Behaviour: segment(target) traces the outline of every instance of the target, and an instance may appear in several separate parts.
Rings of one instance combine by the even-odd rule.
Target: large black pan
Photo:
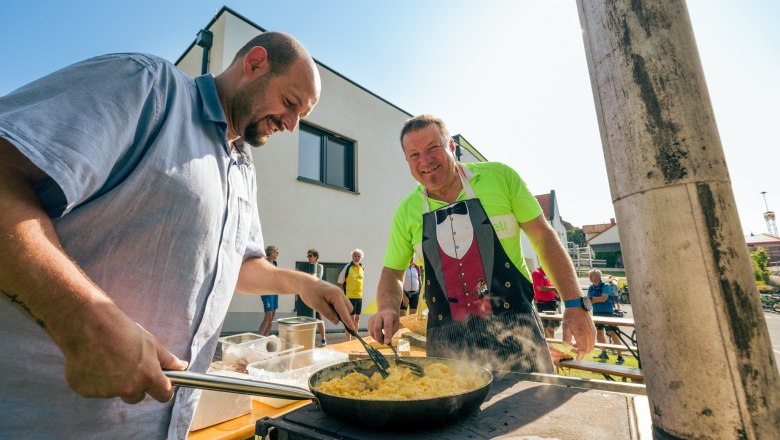
[[[309,378],[309,388],[316,395],[319,408],[329,415],[348,422],[371,428],[397,427],[401,425],[406,429],[441,425],[457,419],[476,410],[486,398],[491,386],[493,377],[490,371],[477,365],[461,361],[441,358],[414,358],[414,362],[426,366],[432,363],[439,362],[447,364],[455,375],[475,375],[481,379],[477,388],[460,394],[434,398],[407,400],[368,400],[335,396],[319,391],[318,386],[323,382],[336,378],[343,377],[354,371],[371,374],[376,368],[370,360],[360,360],[341,363],[322,369]]]
[[[174,385],[180,386],[290,399],[312,399],[320,409],[329,415],[347,422],[378,429],[393,426],[408,429],[441,425],[459,418],[477,409],[487,396],[492,383],[493,377],[490,371],[477,365],[462,361],[438,358],[414,358],[414,362],[426,366],[432,363],[439,362],[447,364],[455,375],[475,375],[481,379],[477,388],[460,394],[434,398],[410,400],[368,400],[335,396],[322,392],[317,389],[322,382],[344,376],[355,371],[370,375],[377,370],[372,361],[366,359],[340,363],[320,370],[310,377],[308,390],[300,387],[189,372],[189,371],[165,371]]]

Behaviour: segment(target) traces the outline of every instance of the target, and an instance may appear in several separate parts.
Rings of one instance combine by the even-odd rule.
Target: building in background
[[[769,263],[774,267],[780,265],[780,237],[766,233],[752,234],[745,236],[746,242],[749,252],[754,252],[759,246],[765,249],[769,257]]]
[[[340,271],[349,260],[353,249],[360,248],[365,252],[364,264],[365,272],[364,315],[376,312],[375,291],[382,266],[389,228],[396,205],[416,184],[409,172],[398,142],[401,127],[411,114],[352,81],[316,59],[322,82],[321,97],[316,107],[294,133],[277,133],[261,148],[253,149],[253,160],[257,171],[259,211],[266,245],[273,244],[279,248],[278,266],[288,268],[302,267],[306,260],[306,249],[317,248],[320,254],[319,262],[325,266],[325,280],[335,283]],[[205,71],[217,75],[225,69],[243,44],[265,30],[229,8],[223,7],[205,27],[175,64],[193,77]],[[255,331],[261,321],[262,309],[259,297],[235,294],[230,306],[222,332]],[[485,161],[484,157],[460,135],[456,135],[461,162]],[[284,295],[280,297],[279,313],[293,312],[294,295]]]

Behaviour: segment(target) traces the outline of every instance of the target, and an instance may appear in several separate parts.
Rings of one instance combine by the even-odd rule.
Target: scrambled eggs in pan
[[[317,387],[318,391],[335,396],[368,400],[409,400],[433,398],[459,394],[476,389],[484,384],[484,379],[474,374],[454,374],[446,364],[437,362],[424,366],[426,376],[420,377],[412,374],[410,370],[402,366],[390,366],[388,379],[383,379],[378,372],[369,377],[357,372],[353,372],[341,378],[337,378],[324,382]]]

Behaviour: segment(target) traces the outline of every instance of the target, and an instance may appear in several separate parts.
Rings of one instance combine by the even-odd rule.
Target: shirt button
[[[439,321],[443,320],[443,317],[440,313],[437,318],[438,318]]]
[[[426,284],[429,285],[430,285],[430,280],[426,280]]]
[[[505,282],[505,287],[509,288],[511,287],[511,283],[509,282]]]
[[[503,306],[505,309],[509,309],[510,308],[510,304],[508,302],[504,302]]]
[[[434,297],[430,300],[434,303],[436,302],[436,297]]]
[[[505,265],[506,268],[510,268],[510,266],[511,266],[509,262],[506,262]]]

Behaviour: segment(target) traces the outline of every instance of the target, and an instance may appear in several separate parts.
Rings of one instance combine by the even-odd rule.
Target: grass
[[[574,369],[560,368],[558,375],[569,377],[575,377],[593,380],[605,380],[604,376],[598,373]],[[609,364],[617,365],[617,354],[610,351],[608,360],[602,360],[598,358],[601,351],[600,349],[595,349],[591,353],[585,356],[584,360],[603,362]],[[630,367],[639,368],[639,361],[626,350],[622,354],[625,362],[619,365]],[[570,355],[576,359],[576,353],[571,352],[571,347],[565,347],[561,344],[550,344],[554,347]],[[628,383],[634,382],[629,377],[623,380]]]

